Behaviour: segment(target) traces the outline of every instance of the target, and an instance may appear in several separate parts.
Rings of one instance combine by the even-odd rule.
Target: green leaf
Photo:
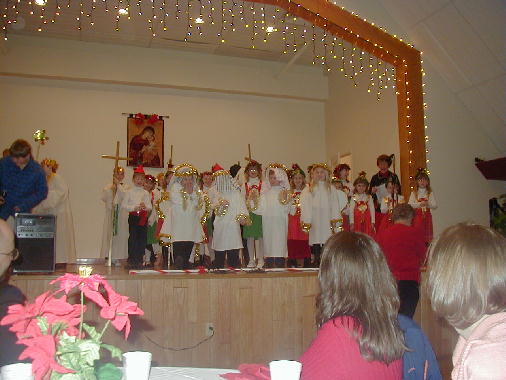
[[[115,358],[113,357],[120,359],[122,358],[122,350],[114,346],[106,344],[102,344],[101,347],[110,351],[112,357]]]
[[[47,335],[48,333],[49,326],[45,317],[37,316],[36,319],[37,319],[37,323],[43,335]]]
[[[58,323],[54,323],[51,327],[51,335],[52,335],[56,336],[60,331],[65,329],[67,326],[68,325],[64,322],[56,322]]]
[[[80,348],[80,359],[84,361],[91,366],[93,366],[95,360],[98,360],[100,357],[100,345],[94,341],[86,339],[88,340],[82,340],[78,342],[79,350]]]
[[[101,336],[100,337],[100,333],[97,332],[96,328],[85,323],[83,323],[83,328],[88,334],[90,338],[96,342],[100,342]]]
[[[96,369],[96,375],[98,380],[120,380],[122,377],[122,371],[111,363],[106,363]]]

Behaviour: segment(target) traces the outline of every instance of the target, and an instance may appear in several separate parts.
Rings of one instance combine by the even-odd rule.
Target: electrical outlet
[[[206,337],[211,337],[213,334],[215,330],[214,328],[214,324],[212,323],[206,323],[205,326],[205,333]]]

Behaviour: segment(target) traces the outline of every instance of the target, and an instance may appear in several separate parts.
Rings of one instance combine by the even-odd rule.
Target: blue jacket
[[[7,220],[9,216],[14,216],[15,212],[13,207],[19,207],[20,212],[31,212],[31,209],[37,205],[47,197],[48,190],[46,178],[45,174],[41,166],[32,158],[24,168],[20,169],[13,161],[11,157],[0,158],[0,190],[6,192],[5,203],[0,206],[0,218]]]
[[[399,315],[398,319],[400,326],[404,333],[406,346],[411,350],[404,353],[403,358],[403,380],[442,380],[442,378],[434,352],[428,339],[419,326],[411,319],[403,315]],[[427,373],[424,372],[427,365]]]

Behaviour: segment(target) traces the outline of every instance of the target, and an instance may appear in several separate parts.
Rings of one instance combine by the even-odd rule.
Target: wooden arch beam
[[[413,47],[403,42],[369,22],[325,0],[249,0],[252,2],[275,6],[286,10],[291,14],[307,21],[394,66],[396,70],[396,85],[401,177],[404,183],[403,190],[405,197],[409,196],[410,187],[413,188],[413,180],[418,168],[426,167],[426,154],[423,91],[421,59],[421,53]],[[405,186],[409,182],[411,186]]]

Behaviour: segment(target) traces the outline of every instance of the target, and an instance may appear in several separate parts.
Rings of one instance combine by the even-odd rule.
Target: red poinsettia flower
[[[52,284],[59,282],[60,290],[65,292],[65,294],[69,294],[71,290],[77,287],[82,291],[86,297],[94,302],[101,307],[105,306],[107,304],[104,298],[99,292],[99,286],[105,282],[105,279],[101,276],[96,274],[86,277],[82,277],[76,274],[65,273],[66,274],[50,282]]]
[[[127,296],[123,296],[116,292],[112,288],[108,283],[104,283],[104,286],[108,294],[108,305],[102,308],[100,314],[102,318],[110,320],[112,325],[119,331],[125,329],[125,339],[127,339],[130,332],[131,327],[129,315],[144,315],[144,313],[135,302],[129,300]]]
[[[79,324],[79,318],[81,309],[81,305],[72,305],[67,302],[66,296],[59,298],[55,298],[49,291],[38,296],[32,304],[27,303],[14,305],[9,306],[7,315],[0,321],[0,325],[13,325],[8,329],[16,334],[20,338],[30,336],[39,336],[41,333],[38,324],[37,317],[44,317],[50,325],[56,322],[65,322],[70,329],[69,334],[75,335],[72,327]]]
[[[148,121],[150,124],[154,124],[155,123],[159,120],[159,116],[157,114],[153,114],[149,117]]]
[[[55,337],[51,335],[44,335],[29,339],[25,339],[19,340],[19,343],[27,345],[27,347],[20,355],[19,359],[23,360],[28,358],[32,359],[32,370],[36,380],[41,380],[51,370],[61,373],[73,373],[74,371],[66,368],[57,363],[55,358],[56,348],[56,344]]]

